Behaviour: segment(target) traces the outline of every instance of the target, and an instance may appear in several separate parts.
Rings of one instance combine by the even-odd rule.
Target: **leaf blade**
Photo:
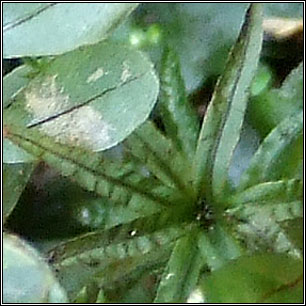
[[[16,164],[3,164],[3,171],[3,224],[12,212],[18,201],[20,196],[26,185],[34,169],[35,169],[36,163],[20,163]]]
[[[208,303],[258,303],[267,301],[269,299],[275,303],[281,303],[284,296],[280,294],[273,299],[273,294],[279,293],[282,290],[286,291],[304,281],[301,273],[302,265],[302,261],[294,259],[282,254],[261,254],[259,255],[242,257],[230,263],[206,278],[203,282],[202,287],[207,299]],[[299,291],[294,300],[302,303],[303,294]],[[230,290],[224,290],[224,288],[230,288]],[[222,296],[219,292],[223,292]]]
[[[73,145],[77,145],[89,148],[95,151],[100,151],[111,147],[122,141],[147,119],[156,101],[159,89],[159,82],[151,61],[141,52],[121,43],[105,41],[101,43],[80,48],[57,57],[47,64],[18,96],[10,108],[6,109],[5,120],[9,122],[16,122],[25,128],[37,129],[50,136],[54,136],[59,142]]]
[[[248,114],[250,115],[250,118],[253,125],[264,137],[277,125],[289,115],[291,115],[297,112],[303,108],[303,71],[304,67],[302,62],[297,68],[293,69],[283,82],[281,87],[272,89],[254,98],[250,101]]]
[[[181,303],[185,302],[196,285],[203,261],[201,256],[198,252],[197,246],[195,243],[195,237],[191,237],[197,233],[191,233],[193,234],[181,238],[176,242],[173,250],[164,272],[161,280],[159,284],[155,298],[153,303]]]
[[[232,225],[233,231],[236,232],[236,238],[250,251],[255,252],[259,250],[264,251],[270,251],[286,253],[298,259],[302,258],[301,250],[283,227],[283,223],[287,221],[294,220],[303,216],[303,204],[301,200],[300,201],[267,203],[249,203],[237,208],[229,209],[226,213],[229,217],[229,221],[234,222]]]
[[[239,184],[236,190],[243,190],[251,186],[268,181],[272,178],[273,180],[273,174],[271,170],[273,166],[273,161],[278,159],[282,152],[289,148],[292,142],[299,137],[302,132],[303,126],[303,111],[300,111],[286,118],[279,125],[278,124],[264,140],[253,157],[249,166],[242,176]]]
[[[162,61],[161,80],[161,95],[158,107],[161,113],[167,136],[171,138],[176,147],[186,155],[189,160],[192,160],[195,152],[196,145],[199,128],[198,118],[197,118],[195,113],[186,97],[184,82],[181,75],[179,61],[177,54],[172,49],[168,48],[164,53]]]
[[[96,280],[100,286],[110,286],[110,283],[115,281],[130,273],[139,267],[149,265],[161,261],[165,261],[163,257],[168,255],[172,248],[174,241],[186,233],[186,229],[176,226],[168,227],[154,232],[151,227],[151,233],[140,232],[139,236],[136,232],[135,238],[130,232],[135,229],[135,223],[121,228],[116,228],[109,231],[103,231],[90,233],[76,238],[54,248],[50,253],[53,257],[54,265],[58,271],[63,286],[72,299],[77,294],[88,281]],[[76,272],[80,277],[75,279]]]
[[[185,181],[186,181],[189,175],[189,169],[188,162],[166,137],[155,127],[153,122],[147,121],[131,135],[126,140],[124,144],[132,159],[134,158],[141,163],[164,184],[172,188],[176,188],[181,192],[192,195],[192,192]],[[183,176],[185,180],[181,180]]]
[[[195,180],[194,184],[197,191],[202,192],[205,187],[208,198],[214,197],[221,198],[223,191],[226,187],[228,176],[228,168],[235,147],[239,139],[239,135],[246,106],[246,97],[245,92],[249,86],[255,70],[259,55],[262,36],[261,21],[261,9],[260,5],[252,4],[247,14],[246,20],[238,40],[234,48],[228,61],[227,68],[224,74],[217,84],[212,100],[209,106],[200,132],[194,164],[194,174]],[[209,190],[213,190],[211,195]]]
[[[238,243],[226,229],[222,224],[217,224],[212,226],[207,233],[203,232],[199,235],[198,244],[199,249],[209,269],[213,271],[219,269],[229,261],[238,257],[241,256],[242,252],[243,252]]]
[[[17,126],[9,126],[9,131],[7,137],[19,146],[33,155],[42,160],[59,171],[63,176],[72,177],[83,187],[90,191],[93,191],[112,200],[112,196],[116,196],[116,187],[130,195],[136,194],[148,200],[154,205],[154,202],[159,202],[163,205],[169,205],[167,198],[173,194],[173,190],[165,187],[161,190],[157,188],[152,188],[155,184],[155,180],[151,181],[149,177],[146,184],[140,184],[138,179],[135,181],[133,176],[127,175],[131,170],[129,164],[116,164],[112,162],[107,162],[99,153],[86,150],[81,148],[65,146],[54,141],[53,137],[42,136],[40,132],[32,130],[25,131]],[[132,198],[129,196],[120,204],[124,204]],[[165,197],[159,197],[162,193]]]
[[[303,185],[301,180],[295,179],[291,179],[289,180],[284,180],[271,182],[267,182],[256,185],[248,188],[241,192],[236,193],[229,199],[229,203],[234,206],[245,205],[243,204],[252,203],[265,202],[269,204],[275,202],[287,202],[301,199],[303,194]]]
[[[124,4],[112,3],[97,4],[91,3],[88,4],[82,3],[71,5],[72,4],[54,3],[44,4],[40,3],[36,4],[6,3],[3,8],[5,21],[3,26],[4,36],[4,57],[38,56],[47,55],[60,54],[74,49],[83,45],[96,43],[101,40],[106,38],[122,20],[130,14],[138,5],[137,3],[128,3]]]

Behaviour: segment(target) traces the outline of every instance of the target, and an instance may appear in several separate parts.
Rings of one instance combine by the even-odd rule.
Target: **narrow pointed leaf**
[[[286,202],[298,200],[301,200],[303,196],[303,186],[302,181],[295,179],[285,180],[273,182],[269,182],[263,183],[250,187],[243,191],[234,195],[229,199],[229,203],[234,206],[245,205],[243,204],[252,203],[257,204],[261,202],[269,204],[269,203],[282,202]]]
[[[303,217],[303,206],[302,201],[294,201],[292,202],[282,202],[271,204],[262,205],[262,203],[250,203],[227,211],[228,216],[234,221],[233,227],[237,233],[237,237],[247,249],[254,252],[259,250],[266,251],[285,252],[297,258],[301,258],[302,254],[300,249],[296,246],[295,241],[291,240],[290,236],[282,227],[283,222]]]
[[[90,303],[89,300],[87,289],[87,286],[84,286],[78,293],[75,299],[74,298],[74,303]]]
[[[82,288],[73,302],[74,303],[80,303],[78,304],[85,303],[103,303],[104,297],[103,290],[99,288],[95,282],[92,282]]]
[[[184,82],[181,75],[179,59],[174,50],[168,48],[164,53],[163,58],[161,76],[161,97],[158,106],[161,113],[167,136],[170,137],[177,149],[184,153],[189,160],[192,160],[195,152],[196,144],[199,131],[199,124],[198,119],[194,110],[192,110],[186,95]]]
[[[209,269],[214,270],[218,269],[228,262],[229,260],[237,258],[241,255],[241,250],[238,244],[229,232],[228,232],[219,224],[215,224],[217,225],[212,226],[207,233],[203,232],[199,235],[198,244],[199,249]]]
[[[299,260],[294,259],[282,254],[261,254],[259,255],[242,257],[229,263],[219,270],[214,272],[203,281],[202,288],[206,299],[208,303],[215,303],[219,304],[228,303],[284,303],[303,303],[303,289],[302,291],[303,277],[302,273],[303,267],[303,262]],[[288,300],[288,294],[290,297]]]
[[[95,303],[99,304],[102,303],[106,303],[106,301],[103,290],[101,289],[100,289]]]
[[[196,244],[196,233],[192,233],[192,234],[181,238],[177,241],[173,250],[170,258],[166,266],[161,280],[158,287],[154,303],[184,303],[194,289],[197,282],[201,267],[203,263],[203,258],[199,257],[198,248]]]
[[[104,290],[106,303],[151,303],[153,302],[154,294],[156,290],[157,284],[157,279],[161,278],[162,271],[170,255],[172,249],[168,249],[163,255],[163,259],[159,258],[158,260],[149,262],[145,265],[141,266],[134,270],[123,278],[119,276],[115,283],[111,282],[108,283],[106,282],[103,287]]]
[[[224,74],[219,80],[217,84],[203,123],[198,141],[194,163],[195,187],[198,192],[203,193],[209,198],[213,196],[220,199],[226,191],[228,180],[228,170],[233,153],[238,141],[246,107],[247,101],[247,92],[255,72],[261,48],[262,34],[261,21],[262,23],[262,11],[261,4],[252,4],[247,12],[245,22],[242,28],[241,33],[229,57]]]
[[[12,57],[37,56],[59,54],[75,49],[83,45],[94,44],[107,37],[124,18],[128,16],[138,5],[137,3],[78,3],[74,4],[62,3],[5,3],[3,7],[3,21],[4,57]]]
[[[251,186],[271,180],[275,179],[274,176],[273,169],[274,165],[285,150],[289,149],[293,142],[300,137],[303,131],[303,110],[297,113],[284,119],[279,125],[275,127],[262,143],[252,159],[250,165],[241,178],[238,188],[238,190],[243,190]]]
[[[105,150],[117,144],[129,135],[136,128],[146,120],[156,101],[159,89],[159,83],[151,62],[141,52],[119,43],[106,41],[99,44],[84,47],[57,57],[46,66],[29,84],[18,96],[10,108],[6,110],[4,117],[7,122],[17,122],[26,129],[38,129],[43,133],[54,137],[58,142],[85,147],[95,151]]]
[[[98,282],[99,286],[105,285],[120,279],[134,270],[143,266],[162,261],[169,252],[173,246],[174,241],[186,233],[186,228],[178,227],[169,227],[159,231],[137,236],[139,235],[135,229],[135,224],[128,227],[118,228],[110,231],[96,232],[81,236],[74,239],[57,247],[50,252],[53,258],[54,266],[58,272],[58,277],[71,299],[77,294],[83,286],[90,281],[94,280]],[[77,279],[74,275],[78,275]]]
[[[132,197],[135,195],[137,200],[144,199],[148,200],[153,206],[155,202],[160,202],[161,205],[169,205],[167,197],[171,197],[173,193],[171,189],[164,187],[156,186],[155,181],[150,179],[132,175],[133,171],[131,163],[123,164],[111,162],[107,162],[100,153],[93,152],[75,147],[71,147],[54,142],[53,138],[41,135],[38,131],[26,131],[15,126],[6,127],[9,131],[7,136],[16,144],[33,155],[49,164],[60,172],[64,176],[72,178],[89,191],[93,191],[102,196],[108,197],[109,199],[122,204],[128,203],[131,200],[136,200]]]
[[[192,191],[187,191],[188,188],[185,182],[188,178],[190,171],[189,172],[188,162],[165,136],[156,128],[152,122],[148,121],[141,126],[131,135],[125,140],[125,147],[130,154],[132,159],[134,158],[136,162],[139,161],[162,182],[170,187],[175,187],[181,191],[187,193]],[[184,176],[184,182],[182,179]]]

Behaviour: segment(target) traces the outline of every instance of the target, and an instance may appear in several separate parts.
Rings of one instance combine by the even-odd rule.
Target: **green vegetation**
[[[302,63],[289,74],[278,89],[273,86],[277,75],[264,57],[262,50],[263,35],[262,22],[264,15],[279,10],[278,6],[257,4],[145,4],[137,8],[135,4],[81,4],[5,3],[4,8],[4,57],[20,58],[24,63],[5,75],[3,80],[4,190],[3,217],[4,229],[4,302],[139,303],[303,303],[303,68]],[[200,84],[204,86],[219,75],[208,106],[204,97],[200,106],[205,108],[204,119],[197,111],[198,106],[192,99]],[[208,31],[204,50],[200,32],[205,32],[202,19],[224,31]],[[228,25],[219,18],[226,8],[234,24]],[[287,12],[296,16],[300,9],[298,5],[289,3]],[[237,36],[227,33],[226,27],[235,27]],[[40,27],[48,28],[49,33],[42,35]],[[193,37],[194,44],[188,46],[188,37]],[[31,272],[33,284],[26,282]]]

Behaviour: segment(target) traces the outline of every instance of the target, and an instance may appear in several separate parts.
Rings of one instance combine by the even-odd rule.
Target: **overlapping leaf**
[[[36,163],[29,163],[27,164],[21,163],[17,164],[12,164],[14,165],[6,164],[3,165],[3,223],[13,210],[18,201],[20,196],[28,181],[32,173],[35,168]]]
[[[235,194],[228,200],[228,204],[236,206],[252,203],[256,204],[267,203],[268,206],[270,202],[271,203],[280,202],[285,202],[298,200],[302,200],[303,192],[303,185],[301,180],[295,179],[288,180],[274,181],[262,183],[248,188],[241,192]]]
[[[202,286],[206,301],[210,303],[302,303],[303,299],[303,280],[302,269],[303,265],[302,261],[294,259],[282,254],[261,254],[248,257],[242,257],[229,263],[221,269],[214,272],[204,280]]]
[[[304,65],[303,61],[298,67],[292,70],[283,83],[281,87],[269,90],[251,100],[249,106],[249,112],[252,123],[261,134],[265,135],[268,133],[277,125],[288,116],[297,112],[303,108],[303,73]]]
[[[140,125],[144,121],[154,104],[158,89],[158,83],[149,61],[137,58],[140,54],[121,45],[106,42],[96,46],[82,48],[54,60],[21,92],[16,95],[14,86],[7,105],[5,136],[36,159],[43,160],[67,177],[101,197],[92,197],[77,214],[94,231],[57,245],[47,254],[57,273],[58,279],[67,291],[71,301],[87,303],[108,302],[108,294],[120,288],[126,293],[131,288],[129,284],[136,283],[148,270],[164,268],[154,302],[185,302],[195,288],[204,267],[212,273],[204,282],[205,301],[237,302],[240,298],[246,301],[265,302],[298,299],[301,289],[301,275],[295,273],[301,262],[283,257],[274,257],[278,266],[289,265],[294,272],[275,276],[265,261],[274,264],[272,256],[241,259],[230,262],[245,253],[265,250],[288,253],[297,258],[301,257],[300,237],[296,237],[300,227],[291,233],[285,223],[302,217],[301,180],[278,178],[268,172],[277,168],[273,158],[280,156],[289,145],[282,142],[276,147],[277,140],[282,139],[289,133],[294,141],[300,133],[301,117],[296,125],[277,130],[271,145],[257,155],[264,157],[256,159],[250,176],[232,197],[225,197],[228,185],[228,167],[238,139],[246,105],[247,92],[259,55],[261,40],[261,5],[253,4],[248,12],[242,32],[233,50],[224,75],[220,80],[203,125],[192,170],[189,163],[194,153],[197,130],[197,122],[187,104],[177,60],[171,51],[165,55],[162,77],[162,92],[160,108],[167,137],[150,122]],[[108,152],[98,153],[91,150],[101,150],[78,140],[106,136],[104,128],[94,122],[94,133],[75,136],[76,126],[71,126],[70,119],[81,122],[90,112],[88,107],[100,112],[103,120],[111,118],[113,124],[121,125],[140,116],[141,120],[130,129],[125,126],[120,137],[113,142],[118,143],[139,126],[122,144],[119,158],[109,158]],[[230,208],[226,211],[213,207],[211,216],[207,216],[202,204],[196,202],[197,197],[211,205],[221,203]],[[241,296],[236,296],[244,285],[239,283],[242,269],[244,274],[250,267],[250,284]],[[95,55],[92,50],[106,52],[106,59]],[[102,219],[94,219],[95,209],[101,210]],[[237,291],[232,279],[232,275],[237,275]],[[272,146],[273,159],[266,157]],[[229,279],[235,290],[227,290]],[[265,281],[268,274],[274,276],[271,282]],[[257,171],[264,169],[264,179]],[[222,288],[214,285],[215,278],[219,284]],[[79,61],[83,55],[89,60]],[[51,102],[47,107],[40,102]],[[233,271],[226,265],[234,265]]]
[[[242,250],[237,242],[232,235],[223,225],[218,223],[210,227],[206,234],[205,232],[200,233],[198,241],[198,246],[201,253],[209,270],[215,270],[220,268],[230,260],[234,259],[240,256],[242,252]]]
[[[78,145],[98,151],[114,146],[125,138],[147,118],[156,101],[159,88],[159,83],[151,63],[143,54],[124,45],[107,41],[98,44],[84,47],[55,58],[41,73],[37,75],[19,95],[15,102],[6,110],[4,118],[8,122],[14,122],[28,128],[37,129],[48,135],[52,136],[59,142],[67,144]]]
[[[172,189],[159,185],[152,179],[135,175],[130,163],[109,162],[101,157],[101,154],[75,147],[66,146],[55,142],[53,138],[46,136],[42,137],[41,133],[37,131],[25,131],[15,126],[10,126],[11,131],[8,132],[8,137],[15,143],[38,158],[44,161],[59,171],[62,175],[71,177],[87,190],[96,192],[99,195],[107,197],[113,201],[123,204],[133,201],[145,200],[152,205],[155,203],[163,205],[169,205],[170,201],[167,199],[173,195]]]
[[[187,181],[190,174],[190,168],[186,159],[164,135],[156,128],[152,122],[148,121],[133,133],[125,142],[125,146],[132,159],[136,162],[141,163],[155,176],[164,184],[172,188],[176,188],[181,192],[191,196],[192,199],[192,192],[188,186],[189,185]]]
[[[107,231],[89,233],[84,236],[78,237],[71,241],[58,246],[50,252],[55,266],[58,272],[58,276],[62,284],[72,299],[88,282],[94,280],[98,281],[99,286],[106,285],[128,275],[135,269],[161,261],[163,262],[166,256],[172,248],[173,242],[190,230],[190,227],[178,226],[167,227],[161,230],[154,232],[158,225],[152,223],[152,218],[149,223],[140,220],[135,223]],[[146,228],[146,233],[141,228],[138,232],[138,223]],[[78,274],[78,278],[74,277]]]
[[[23,88],[27,86],[30,80],[26,75],[31,71],[30,67],[24,65],[17,68],[3,78],[3,96],[2,105],[3,109],[9,107],[11,103],[13,103],[14,99],[17,95]],[[3,163],[15,163],[30,162],[34,160],[34,158],[26,152],[20,148],[19,148],[7,139],[4,139],[3,144]]]
[[[77,3],[72,5],[67,3],[4,3],[3,10],[4,57],[9,57],[38,56],[60,54],[77,48],[83,45],[96,43],[107,37],[121,21],[133,11],[138,5],[137,3]]]
[[[18,67],[8,74],[4,76],[3,81],[3,97],[2,104],[3,108],[7,108],[13,101],[14,97],[18,94],[21,89],[28,85],[28,84],[30,80],[27,76],[27,75],[31,70],[31,68],[25,65],[23,65]]]
[[[293,200],[289,202],[285,202],[267,203],[263,206],[262,203],[249,203],[239,207],[227,211],[228,216],[232,219],[234,228],[236,227],[237,237],[245,246],[249,251],[268,250],[272,250],[276,252],[284,252],[301,259],[302,253],[294,241],[283,227],[283,222],[293,220],[297,218],[302,218],[303,214],[303,205],[301,200],[297,201]]]

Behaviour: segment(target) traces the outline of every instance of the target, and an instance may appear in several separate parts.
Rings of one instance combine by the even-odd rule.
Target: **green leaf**
[[[289,220],[294,220],[303,216],[303,204],[301,200],[299,201],[285,202],[281,201],[277,203],[267,203],[264,205],[261,203],[249,203],[229,210],[225,213],[229,216],[229,221],[234,221],[233,227],[237,232],[237,237],[248,250],[253,252],[260,250],[279,252],[285,252],[297,258],[301,258],[302,254],[300,249],[296,246],[295,241],[291,240],[290,236],[282,227],[282,223]]]
[[[198,142],[194,164],[194,173],[195,177],[194,186],[199,193],[204,193],[209,200],[213,197],[217,200],[221,200],[226,192],[228,181],[228,170],[234,149],[238,142],[247,102],[247,91],[255,73],[261,47],[262,33],[261,23],[262,21],[262,9],[260,4],[252,4],[246,16],[245,22],[238,40],[233,49],[230,56],[223,75],[218,82],[212,100],[209,105],[201,130]]]
[[[232,262],[220,269],[214,272],[204,280],[202,286],[206,299],[208,303],[272,303],[302,303],[303,301],[303,274],[302,276],[303,265],[302,261],[291,258],[284,255],[276,254],[261,254],[248,257],[242,257]]]
[[[151,121],[147,121],[131,135],[125,140],[125,146],[131,158],[138,162],[142,163],[146,168],[164,184],[172,188],[176,188],[181,192],[185,193],[185,195],[192,194],[192,192],[186,183],[190,174],[190,170],[189,163],[173,145],[170,140],[165,137],[154,125]]]
[[[283,153],[287,150],[289,150],[293,143],[299,138],[303,131],[303,111],[301,111],[284,119],[279,125],[275,127],[262,143],[252,159],[249,167],[243,174],[240,182],[237,188],[239,190],[243,190],[254,185],[272,180],[277,180],[281,178],[275,177],[275,164]]]
[[[252,99],[249,105],[248,113],[253,126],[264,136],[268,133],[278,124],[287,117],[295,113],[303,108],[303,71],[304,67],[302,62],[297,68],[292,70],[292,71],[287,77],[280,88],[270,90]]]
[[[252,82],[250,90],[250,95],[252,96],[256,96],[267,90],[271,86],[272,78],[272,72],[271,68],[267,65],[265,65],[261,64],[258,68],[255,76]]]
[[[25,151],[19,147],[17,146],[8,139],[5,138],[3,141],[3,163],[11,164],[24,163],[30,163],[35,161],[35,157]]]
[[[5,122],[13,122],[32,129],[38,129],[44,133],[55,138],[58,142],[86,147],[96,151],[104,150],[113,146],[124,139],[136,128],[146,120],[154,105],[158,94],[159,84],[151,62],[141,52],[131,49],[123,44],[106,41],[99,44],[85,47],[65,54],[56,58],[39,74],[29,84],[20,94],[17,101],[4,113]]]
[[[200,271],[203,264],[203,259],[198,251],[198,248],[196,242],[197,233],[191,233],[190,235],[180,238],[176,243],[169,260],[166,266],[155,297],[154,303],[184,303],[196,286]]]
[[[4,234],[3,247],[3,299],[4,303],[63,303],[68,302],[65,291],[60,287],[51,270],[35,250],[26,243],[17,237],[9,234]]]
[[[158,213],[160,210],[157,205],[152,206],[146,201],[139,199],[137,201],[135,196],[134,200],[130,200],[129,203],[120,205],[116,203],[116,205],[111,201],[105,198],[101,199],[97,199],[90,201],[83,202],[78,208],[75,214],[76,220],[84,226],[88,227],[92,229],[99,229],[103,228],[108,229],[116,226],[121,224],[125,224],[139,218],[144,217]]]
[[[30,80],[27,76],[31,69],[28,66],[24,65],[15,69],[10,73],[4,76],[3,81],[3,109],[9,107],[11,103],[13,103],[16,96],[23,88],[27,86]],[[20,163],[24,162],[25,163],[34,161],[34,157],[29,154],[20,148],[19,148],[7,139],[3,139],[3,163]]]
[[[142,225],[146,227],[152,233],[146,232],[138,231],[137,222],[123,227],[115,228],[109,231],[93,232],[76,238],[58,246],[50,252],[55,267],[58,272],[58,276],[61,282],[71,299],[90,281],[96,281],[100,288],[127,276],[135,270],[145,266],[149,266],[158,262],[163,262],[173,246],[173,242],[190,230],[190,227],[174,226],[165,228],[155,232],[151,228],[158,228],[140,220]],[[74,275],[78,275],[77,279]]]
[[[75,49],[80,46],[84,45],[97,43],[108,36],[120,22],[124,20],[138,5],[137,3],[79,3],[75,4],[61,3],[5,3],[3,9],[3,25],[4,57],[9,58],[13,57],[36,56],[59,54]]]
[[[75,299],[74,298],[74,303],[90,303],[90,300],[88,294],[89,296],[88,290],[88,286],[84,286],[78,293]]]
[[[164,186],[157,185],[154,179],[139,176],[134,174],[133,164],[108,161],[99,153],[93,152],[77,147],[71,147],[54,142],[53,138],[41,135],[38,131],[29,130],[25,131],[16,126],[7,127],[8,137],[16,144],[59,171],[64,176],[71,177],[83,187],[100,195],[108,198],[115,203],[124,204],[135,201],[146,201],[147,205],[162,205],[167,206],[171,203],[170,198],[177,198],[175,191]]]
[[[35,168],[36,164],[32,163],[22,163],[18,164],[4,164],[3,167],[3,224],[11,213],[16,205],[22,192],[24,189],[32,173]]]
[[[291,220],[287,220],[281,223],[282,228],[286,233],[288,237],[296,247],[300,249],[302,253],[304,243],[304,239],[303,235],[304,233],[304,229],[303,225],[305,220],[301,217],[298,218],[292,219]]]
[[[99,292],[97,296],[96,302],[95,303],[99,304],[104,303],[106,302],[103,290],[101,290],[103,289],[99,290]]]
[[[199,129],[198,119],[195,113],[186,97],[184,81],[183,81],[180,70],[180,66],[178,57],[172,49],[168,49],[164,52],[161,73],[161,97],[158,106],[161,113],[167,136],[171,139],[178,150],[184,153],[189,160],[192,160],[194,156]]]
[[[29,84],[30,80],[27,76],[28,74],[31,70],[27,65],[23,65],[18,67],[11,72],[4,76],[3,81],[3,99],[2,103],[4,109],[8,107],[12,102],[14,98],[19,92],[23,88]]]
[[[82,288],[73,302],[74,303],[105,303],[104,293],[102,289],[99,289],[96,283],[92,282]]]
[[[238,36],[239,30],[243,16],[249,3],[227,3],[223,2],[213,3],[206,2],[198,3],[189,2],[187,3],[147,3],[139,8],[137,12],[133,17],[136,18],[136,22],[141,25],[151,23],[150,16],[158,16],[158,24],[162,26],[164,40],[179,54],[183,75],[188,93],[207,85],[211,76],[218,76],[224,71],[226,59],[229,50]],[[265,16],[295,18],[303,18],[303,3],[285,2],[280,3],[264,3]],[[141,37],[141,42],[145,39]]]
[[[121,201],[128,201],[124,204],[115,202],[114,195],[110,198],[105,197],[101,197],[91,192],[86,191],[70,179],[60,177],[55,170],[44,167],[42,171],[37,171],[28,185],[20,200],[16,209],[10,217],[7,224],[7,228],[14,228],[14,232],[20,232],[24,235],[34,240],[64,239],[78,235],[82,232],[109,229],[119,225],[129,223],[137,219],[152,216],[152,218],[160,213],[166,211],[160,205],[146,201],[140,197],[134,196],[121,197]],[[50,173],[55,173],[54,178],[50,178]],[[42,175],[42,173],[48,173],[49,175]]]
[[[278,91],[278,94],[281,99],[287,100],[287,102],[292,101],[296,107],[295,110],[302,107],[303,95],[303,90],[300,89],[303,85],[303,74],[304,66],[302,61],[299,66],[291,71],[291,72],[283,83],[281,87]],[[279,122],[285,117],[281,117],[278,122]]]
[[[207,233],[203,231],[199,236],[198,242],[198,246],[201,253],[207,265],[210,270],[214,270],[218,269],[224,265],[228,261],[232,259],[236,258],[240,256],[242,251],[230,232],[225,229],[221,224],[217,224],[210,227]]]
[[[142,268],[143,271],[136,272],[138,273],[133,273],[133,277],[129,276],[128,282],[126,279],[118,283],[121,285],[117,287],[117,284],[106,293],[106,297],[110,299],[107,300],[108,303],[137,304],[148,304],[153,302],[155,291],[156,293],[157,280],[161,273],[160,270],[165,264],[164,262],[159,265],[152,266],[148,269]]]
[[[156,292],[156,288],[158,284],[158,281],[162,275],[162,271],[171,253],[171,249],[164,254],[160,259],[155,262],[150,262],[146,265],[141,266],[127,275],[118,278],[115,283],[105,283],[104,290],[105,297],[106,303],[152,303]]]
[[[271,182],[267,182],[256,185],[248,188],[243,191],[233,195],[228,201],[231,205],[236,206],[243,205],[248,203],[252,203],[256,204],[262,202],[269,204],[269,203],[282,202],[286,202],[298,200],[301,200],[303,195],[303,185],[301,180],[295,179],[286,180]]]
[[[269,180],[275,180],[293,178],[301,179],[302,181],[303,175],[303,164],[304,158],[303,160],[304,152],[304,133],[300,133],[296,138],[292,140],[291,144],[285,148],[280,154],[277,159],[273,160],[270,167],[270,171]]]

